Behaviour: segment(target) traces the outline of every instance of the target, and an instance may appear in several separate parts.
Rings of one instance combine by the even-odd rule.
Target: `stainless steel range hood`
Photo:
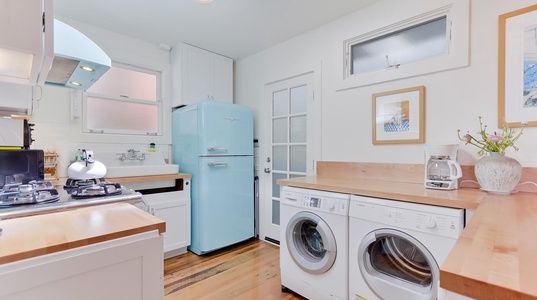
[[[56,19],[54,21],[54,59],[50,70],[46,78],[45,83],[50,85],[66,87],[83,90],[87,89],[103,75],[111,66],[111,60],[101,48],[86,36],[70,26]]]

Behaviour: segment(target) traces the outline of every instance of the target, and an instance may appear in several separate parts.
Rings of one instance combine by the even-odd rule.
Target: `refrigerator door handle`
[[[223,162],[210,162],[209,161],[208,166],[227,166],[227,163]]]
[[[206,149],[209,151],[227,151],[227,148],[215,147],[210,147]]]

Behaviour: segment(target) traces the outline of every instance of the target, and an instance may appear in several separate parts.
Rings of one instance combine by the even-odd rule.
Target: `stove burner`
[[[0,192],[0,208],[5,208],[14,206],[45,203],[57,202],[60,197],[58,191],[53,186],[51,182],[43,181],[32,181],[27,184],[11,184],[5,185],[3,189]]]
[[[118,195],[122,193],[122,189],[120,184],[116,183],[101,182],[101,183],[89,185],[81,185],[76,188],[71,188],[69,192],[73,198],[81,198],[100,197]]]
[[[97,185],[103,183],[107,183],[107,181],[103,178],[99,178],[79,179],[72,179],[70,178],[66,180],[66,184],[63,186],[66,188],[76,188],[80,186]]]

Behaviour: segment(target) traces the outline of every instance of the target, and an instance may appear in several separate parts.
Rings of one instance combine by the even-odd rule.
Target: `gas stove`
[[[7,184],[0,192],[0,219],[6,219],[54,212],[88,206],[120,202],[125,202],[133,204],[143,210],[148,211],[148,207],[143,200],[142,195],[117,183],[111,183],[101,178],[100,179],[82,180],[84,181],[68,179],[65,185],[54,185],[50,182],[46,181],[31,181],[26,184]]]

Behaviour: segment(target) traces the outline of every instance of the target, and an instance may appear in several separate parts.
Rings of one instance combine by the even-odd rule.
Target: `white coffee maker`
[[[426,145],[425,150],[425,188],[449,190],[458,189],[458,179],[462,177],[462,173],[461,168],[457,161],[458,145],[456,144],[449,145]]]

